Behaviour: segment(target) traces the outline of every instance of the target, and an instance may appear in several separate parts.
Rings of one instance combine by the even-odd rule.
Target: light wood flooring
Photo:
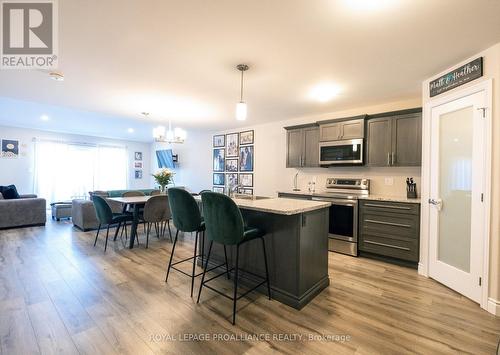
[[[451,353],[494,354],[500,335],[500,319],[488,314],[472,302],[432,280],[417,275],[417,271],[376,261],[330,253],[329,265],[331,285],[299,312],[259,294],[248,295],[239,302],[236,327],[230,324],[232,308],[230,301],[208,290],[204,290],[201,304],[189,297],[190,280],[180,273],[172,272],[168,284],[164,282],[165,268],[172,245],[168,240],[151,238],[149,250],[144,248],[144,243],[132,250],[123,247],[120,241],[109,243],[107,254],[103,253],[103,239],[94,249],[93,244],[94,232],[81,232],[66,222],[48,222],[46,227],[29,228],[0,231],[0,350],[2,354],[58,353],[65,354],[139,354],[158,353],[181,354],[261,354],[265,353],[316,354],[394,354],[413,353],[430,354]],[[191,256],[193,238],[187,234],[178,245],[179,256]],[[231,289],[229,282],[222,279],[219,284]]]

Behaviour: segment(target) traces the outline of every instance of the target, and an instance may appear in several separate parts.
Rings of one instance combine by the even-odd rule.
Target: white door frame
[[[424,105],[423,112],[422,139],[422,168],[421,187],[420,258],[418,268],[418,273],[429,278],[429,264],[430,210],[430,206],[428,202],[430,195],[430,173],[431,155],[436,153],[430,151],[431,141],[431,121],[433,108],[450,102],[460,98],[484,91],[486,96],[485,104],[486,108],[485,113],[485,160],[484,183],[484,204],[485,210],[484,219],[485,231],[484,235],[482,288],[480,307],[488,311],[489,272],[489,261],[491,198],[492,134],[492,79],[488,79],[446,95],[431,100]]]

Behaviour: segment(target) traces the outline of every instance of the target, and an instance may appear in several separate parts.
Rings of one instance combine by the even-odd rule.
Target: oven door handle
[[[312,200],[316,201],[329,202],[333,203],[333,204],[349,206],[356,206],[358,202],[357,201],[347,200],[338,199],[330,198],[312,197]]]

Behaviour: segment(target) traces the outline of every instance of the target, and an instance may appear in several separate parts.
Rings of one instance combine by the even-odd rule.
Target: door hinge
[[[484,195],[485,194],[481,193],[481,202],[484,202]]]
[[[483,278],[479,277],[479,286],[483,285],[482,284],[482,279]]]
[[[488,108],[484,107],[483,108],[479,108],[477,109],[482,111],[482,117],[485,118],[486,118],[486,109]]]

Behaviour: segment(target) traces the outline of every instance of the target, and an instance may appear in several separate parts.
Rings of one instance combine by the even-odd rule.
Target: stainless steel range
[[[329,250],[350,255],[357,256],[358,252],[357,244],[358,242],[358,197],[368,195],[369,193],[369,179],[333,178],[327,178],[326,186],[326,190],[315,194],[312,200],[325,201],[331,202],[332,204],[329,210]]]

